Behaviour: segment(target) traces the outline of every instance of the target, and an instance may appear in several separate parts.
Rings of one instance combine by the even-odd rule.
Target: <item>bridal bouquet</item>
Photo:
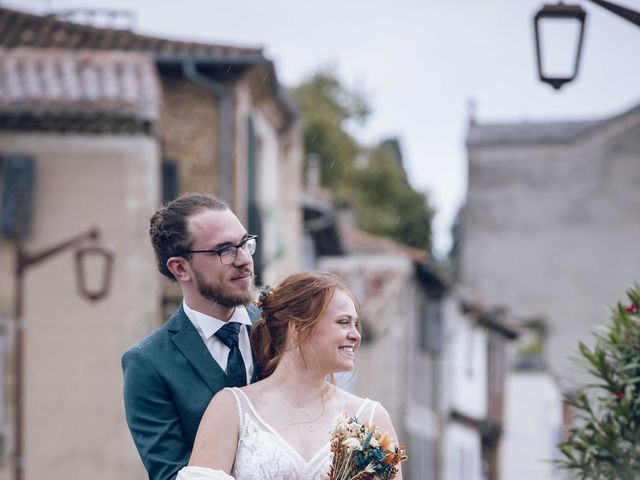
[[[396,467],[399,463],[407,459],[404,447],[395,446],[390,436],[386,433],[382,434],[375,425],[370,425],[366,423],[359,423],[356,417],[349,418],[344,414],[339,414],[335,421],[331,430],[331,450],[333,458],[328,480],[388,480],[393,479],[398,471]]]

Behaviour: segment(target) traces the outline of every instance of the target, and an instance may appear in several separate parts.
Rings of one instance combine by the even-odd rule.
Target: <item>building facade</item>
[[[640,106],[621,114],[602,120],[499,124],[470,124],[467,142],[469,160],[468,191],[463,217],[460,267],[462,280],[489,302],[500,301],[523,320],[532,320],[543,335],[519,352],[518,368],[509,373],[506,410],[504,454],[500,462],[504,478],[541,478],[565,478],[548,462],[557,456],[556,447],[570,419],[562,418],[563,408],[562,393],[570,392],[580,383],[591,381],[570,359],[578,356],[578,342],[593,345],[593,329],[608,321],[607,309],[622,297],[626,288],[639,280],[640,252],[635,246],[640,230],[640,197],[637,186],[640,179]]]
[[[489,302],[501,301],[520,316],[544,318],[550,329],[546,349],[546,359],[553,374],[569,387],[578,375],[569,358],[577,353],[578,340],[592,344],[590,330],[607,320],[607,307],[615,304],[629,285],[638,280],[640,253],[635,245],[640,229],[640,198],[637,187],[640,176],[640,106],[618,116],[596,121],[588,121],[491,125],[471,124],[467,141],[469,156],[468,192],[463,223],[462,280]]]
[[[255,264],[261,282],[270,282],[302,267],[302,207],[300,201],[302,138],[296,110],[278,81],[274,65],[259,49],[177,41],[140,35],[128,30],[75,23],[53,15],[39,16],[0,7],[0,185],[4,222],[11,216],[10,193],[15,191],[15,170],[31,176],[29,231],[23,242],[28,251],[38,251],[94,226],[100,228],[102,241],[112,246],[115,256],[110,294],[101,302],[89,303],[78,296],[72,251],[30,269],[25,280],[24,414],[24,479],[110,478],[139,479],[146,476],[124,420],[120,355],[165,320],[181,299],[178,290],[158,274],[148,238],[148,218],[162,203],[184,192],[197,191],[218,195],[226,200],[251,232],[261,236]],[[0,240],[0,320],[0,349],[3,353],[0,407],[0,478],[12,478],[15,447],[15,288],[14,275],[16,242],[8,228]]]

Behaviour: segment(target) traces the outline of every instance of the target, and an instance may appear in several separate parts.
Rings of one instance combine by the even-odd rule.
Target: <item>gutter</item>
[[[194,60],[184,58],[181,62],[182,71],[187,79],[197,84],[210,91],[219,98],[220,104],[219,149],[220,164],[219,191],[219,197],[228,204],[231,204],[232,196],[232,167],[230,141],[231,135],[232,110],[231,99],[231,94],[227,88],[221,83],[214,80],[204,75],[198,71]]]

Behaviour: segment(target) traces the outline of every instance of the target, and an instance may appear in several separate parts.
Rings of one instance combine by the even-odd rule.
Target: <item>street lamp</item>
[[[574,80],[578,73],[582,50],[586,13],[579,5],[568,5],[561,1],[557,4],[545,4],[536,14],[534,18],[534,25],[538,73],[540,80],[551,85],[554,89],[559,89],[565,84]],[[640,13],[605,0],[587,0],[604,8],[622,18],[640,27]],[[558,45],[549,40],[549,33],[558,33],[563,27],[567,33],[567,30],[578,27],[574,48],[566,49],[567,45]],[[562,53],[566,54],[563,60],[557,61]],[[563,73],[558,73],[552,70],[559,67]],[[572,53],[573,57],[566,55]]]
[[[564,84],[573,80],[577,75],[579,67],[583,42],[586,13],[579,5],[569,5],[561,2],[555,5],[545,5],[537,13],[534,18],[535,35],[538,71],[540,80],[551,85],[555,89],[560,89]],[[549,40],[549,34],[556,33],[563,29],[577,28],[574,47],[567,49],[562,45],[557,45]],[[571,69],[567,69],[561,66],[571,66],[571,58],[575,58]],[[565,57],[559,62],[555,61],[559,55]],[[555,70],[560,66],[561,70]],[[542,33],[546,34],[543,39]]]
[[[41,250],[33,252],[27,252],[23,245],[22,230],[21,225],[15,238],[15,284],[14,317],[16,324],[14,352],[14,370],[15,374],[14,383],[15,434],[14,457],[14,480],[22,480],[24,467],[23,438],[23,413],[24,395],[23,382],[24,372],[23,363],[25,336],[25,323],[23,318],[25,281],[24,277],[28,268],[71,248],[76,248],[75,263],[78,288],[82,296],[91,301],[96,301],[106,296],[109,292],[114,255],[112,250],[99,242],[99,230],[94,228]],[[88,286],[87,277],[88,262],[89,258],[101,260],[103,267],[103,274],[99,285]],[[22,218],[17,221],[22,224]]]

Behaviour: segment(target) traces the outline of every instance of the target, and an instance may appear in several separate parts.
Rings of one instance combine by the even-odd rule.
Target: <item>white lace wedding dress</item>
[[[273,428],[258,414],[248,397],[240,389],[232,388],[230,390],[235,397],[239,414],[239,437],[235,462],[230,476],[220,471],[202,467],[185,467],[178,473],[177,480],[326,480],[332,459],[329,444],[329,433],[327,433],[327,443],[311,458],[306,460]],[[368,422],[372,423],[377,403],[366,399],[354,415],[360,418],[369,405]]]

